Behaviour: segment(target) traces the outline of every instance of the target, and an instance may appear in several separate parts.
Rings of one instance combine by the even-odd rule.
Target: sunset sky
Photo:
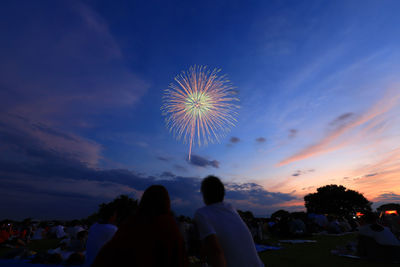
[[[292,211],[304,209],[303,196],[326,184],[340,184],[364,194],[376,207],[383,203],[400,201],[400,28],[400,1],[93,1],[4,1],[0,10],[0,218],[22,219],[26,217],[71,219],[85,217],[96,211],[98,205],[123,193],[138,199],[149,184],[164,184],[170,192],[173,210],[190,216],[202,203],[199,187],[202,178],[210,174],[220,176],[227,188],[226,199],[238,208],[253,211],[256,215],[265,216],[281,208]],[[188,146],[172,136],[166,127],[161,111],[162,95],[177,74],[195,64],[222,69],[222,73],[227,74],[239,92],[240,106],[237,124],[219,143],[193,148],[191,161],[187,160]]]

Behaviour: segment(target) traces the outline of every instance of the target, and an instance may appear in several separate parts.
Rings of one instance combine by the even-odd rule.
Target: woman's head
[[[170,200],[169,195],[167,190],[164,186],[160,185],[152,185],[145,190],[139,204],[139,213],[143,215],[150,216],[156,216],[169,213],[171,212],[170,207]]]

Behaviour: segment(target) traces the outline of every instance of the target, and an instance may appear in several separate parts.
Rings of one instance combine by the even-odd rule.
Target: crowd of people
[[[137,209],[132,216],[122,221],[118,216],[119,210],[113,206],[104,206],[100,209],[98,221],[90,226],[77,221],[70,222],[66,224],[28,221],[17,224],[4,222],[0,227],[0,246],[13,249],[5,256],[9,258],[31,258],[33,263],[68,264],[90,266],[188,266],[189,262],[198,261],[215,266],[264,266],[257,253],[255,243],[262,243],[272,237],[278,239],[303,238],[318,234],[330,234],[337,235],[357,231],[358,235],[357,254],[366,258],[399,260],[400,250],[400,225],[399,216],[388,216],[380,218],[374,213],[367,213],[359,218],[334,216],[301,212],[290,213],[282,210],[276,212],[269,218],[256,218],[249,212],[236,211],[230,204],[224,201],[225,189],[221,180],[213,175],[202,180],[201,189],[205,206],[197,210],[193,219],[184,216],[174,217],[171,208],[171,203],[167,189],[160,185],[152,185],[144,192]],[[57,248],[34,254],[27,249],[28,242],[43,239],[55,239],[60,240]]]
[[[85,227],[80,225],[76,222],[69,223],[64,226],[59,222],[44,222],[40,223],[28,220],[21,223],[6,222],[1,225],[0,234],[0,246],[2,247],[11,248],[10,252],[5,254],[4,258],[33,258],[32,263],[55,263],[55,264],[63,262],[71,264],[79,264],[83,262],[87,236],[88,232]],[[28,249],[28,245],[31,241],[40,240],[56,240],[54,239],[60,240],[57,249],[52,249],[44,253],[37,253]]]

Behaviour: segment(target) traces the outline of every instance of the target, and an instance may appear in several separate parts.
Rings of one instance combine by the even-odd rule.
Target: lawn
[[[355,234],[343,236],[313,236],[311,239],[318,241],[315,243],[293,244],[281,244],[284,248],[280,250],[270,251],[266,251],[259,254],[266,267],[287,266],[297,266],[318,267],[322,266],[327,267],[331,266],[348,267],[374,267],[395,266],[399,266],[399,264],[393,264],[378,262],[372,262],[364,260],[354,259],[341,257],[331,254],[331,250],[336,248],[338,246],[342,246],[351,241],[355,240]]]
[[[48,250],[49,249],[56,248],[58,244],[61,241],[58,239],[47,239],[45,240],[34,240],[29,243],[28,246],[29,249],[38,252],[44,252]],[[0,258],[4,257],[4,255],[8,253],[8,252],[12,250],[9,248],[0,247]]]
[[[266,267],[286,266],[290,267],[297,266],[318,267],[322,266],[327,267],[332,266],[347,267],[374,267],[399,266],[399,264],[393,264],[378,262],[371,262],[363,260],[353,259],[336,256],[331,254],[331,250],[337,247],[355,239],[355,234],[342,236],[313,236],[311,239],[318,241],[315,243],[293,244],[280,244],[284,249],[272,251],[266,251],[259,254]],[[54,248],[57,244],[58,240],[52,240],[32,241],[29,246],[31,250],[40,251],[44,251],[50,248]],[[6,252],[4,248],[0,250],[0,256]],[[200,266],[200,264],[193,264],[189,267],[195,267]],[[269,240],[269,242],[275,243],[278,240]]]

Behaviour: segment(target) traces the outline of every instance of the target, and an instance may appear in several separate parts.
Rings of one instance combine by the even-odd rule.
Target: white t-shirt
[[[77,238],[77,234],[80,232],[86,230],[81,226],[78,225],[73,227],[71,232],[72,236],[72,238],[76,239]]]
[[[110,224],[102,224],[96,223],[90,227],[87,240],[86,247],[86,255],[85,266],[91,266],[98,253],[103,246],[113,237],[118,228],[114,225]]]
[[[253,267],[264,266],[257,253],[253,239],[249,230],[236,211],[231,205],[223,202],[221,202],[206,206],[197,210],[194,218],[196,222],[201,240],[205,239],[208,235],[216,234],[219,242],[223,250],[228,267],[246,267],[251,266]]]
[[[400,246],[400,242],[390,230],[388,227],[383,227],[383,231],[375,231],[371,229],[370,224],[368,224],[359,227],[359,234],[373,238],[377,243],[381,245]]]
[[[52,227],[51,232],[55,234],[57,239],[62,238],[66,236],[66,233],[64,231],[64,226],[60,225],[59,225]]]

